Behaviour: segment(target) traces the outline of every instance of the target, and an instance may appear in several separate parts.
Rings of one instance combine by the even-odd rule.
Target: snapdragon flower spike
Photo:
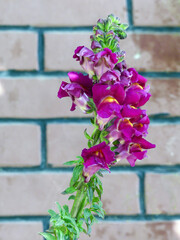
[[[83,149],[82,152],[81,156],[82,156],[84,160],[84,164],[83,175],[85,179],[85,182],[89,182],[91,176],[101,169],[105,169],[109,171],[110,173],[109,166],[109,165],[115,161],[115,156],[114,152],[111,151],[109,146],[104,142],[101,143],[92,147],[88,149]]]
[[[113,85],[109,85],[95,84],[92,89],[93,93],[93,99],[95,104],[97,108],[97,122],[101,130],[102,130],[107,123],[116,116],[120,118],[122,117],[121,114],[122,104],[124,100],[125,96],[125,92],[123,87],[122,87],[120,83],[116,83]]]
[[[84,76],[82,73],[70,72],[69,71],[68,75],[71,82],[72,83],[68,83],[63,81],[58,92],[58,96],[60,99],[64,97],[71,97],[72,101],[72,105],[70,110],[73,111],[75,110],[76,106],[80,107],[81,110],[85,113],[87,113],[85,112],[91,108],[88,105],[89,97],[92,97],[92,88],[93,84],[91,79],[87,76]]]

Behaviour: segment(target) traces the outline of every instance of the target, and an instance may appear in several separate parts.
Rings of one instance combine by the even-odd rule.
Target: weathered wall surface
[[[37,233],[46,229],[48,225],[48,217],[47,210],[55,207],[55,200],[65,204],[66,198],[60,194],[67,185],[72,171],[63,167],[63,162],[74,159],[86,145],[82,130],[89,127],[89,119],[79,111],[69,112],[70,101],[64,100],[60,101],[56,96],[61,81],[67,79],[67,72],[73,70],[81,70],[76,61],[72,59],[73,52],[77,45],[90,45],[89,36],[93,26],[99,18],[105,18],[108,14],[113,13],[129,24],[128,38],[122,42],[122,47],[127,53],[127,62],[130,67],[134,67],[143,75],[149,79],[152,96],[151,101],[146,105],[151,118],[151,126],[149,132],[149,140],[157,144],[157,149],[149,151],[149,158],[136,164],[136,168],[131,168],[125,160],[112,169],[112,173],[104,178],[104,192],[103,201],[107,215],[104,221],[95,226],[91,238],[82,237],[82,239],[127,240],[180,240],[180,159],[179,155],[180,133],[180,0],[49,0],[0,0],[0,7],[0,173],[0,240],[38,240],[42,239]]]

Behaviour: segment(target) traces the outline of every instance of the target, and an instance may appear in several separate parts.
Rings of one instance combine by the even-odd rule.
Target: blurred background
[[[43,240],[37,233],[47,229],[49,220],[47,210],[51,208],[55,210],[55,202],[65,203],[67,198],[60,194],[67,187],[72,169],[63,167],[63,162],[74,159],[86,145],[86,140],[83,135],[83,131],[90,126],[88,116],[84,115],[79,111],[70,112],[70,102],[67,98],[60,101],[57,97],[57,92],[62,80],[67,80],[67,73],[72,70],[83,71],[72,57],[75,48],[79,45],[90,46],[89,36],[92,32],[92,27],[99,18],[105,18],[112,13],[119,17],[123,23],[129,23],[128,36],[126,40],[122,40],[121,49],[126,50],[126,60],[129,67],[135,67],[141,74],[147,78],[151,87],[152,98],[146,106],[151,120],[148,140],[157,144],[157,148],[149,151],[149,157],[143,161],[139,161],[134,168],[130,168],[127,161],[123,161],[119,166],[113,168],[112,173],[103,178],[104,190],[103,202],[107,215],[104,220],[94,227],[91,239],[83,236],[81,239],[128,240],[144,239],[151,240],[180,240],[180,184],[180,158],[179,154],[180,136],[180,14],[180,0],[75,0],[0,0],[0,240]]]

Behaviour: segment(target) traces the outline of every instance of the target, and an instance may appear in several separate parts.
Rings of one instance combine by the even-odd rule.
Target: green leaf
[[[66,205],[63,206],[63,207],[66,213],[69,213],[69,207]]]
[[[80,161],[76,160],[72,160],[74,161],[69,161],[62,164],[65,165],[70,166],[78,163]]]
[[[125,30],[130,26],[127,24],[120,24],[120,28],[123,30]]]
[[[96,203],[100,202],[99,201],[99,197],[93,197],[93,204]]]
[[[93,191],[92,187],[89,186],[87,191],[88,199],[89,197],[89,201],[91,204],[93,197]]]
[[[72,185],[71,186],[78,181],[79,178],[82,174],[83,165],[80,165],[76,166],[73,170],[73,174],[71,183]]]
[[[88,141],[88,147],[91,148],[92,146],[92,145],[91,141]]]
[[[74,200],[75,199],[75,195],[71,195],[68,199],[69,200]]]
[[[49,208],[48,213],[49,213],[51,217],[56,217],[57,215],[58,214],[54,211],[50,209]]]
[[[62,213],[62,208],[58,202],[56,202],[56,204],[60,213],[61,215]]]
[[[62,232],[61,231],[57,231],[56,233],[57,237],[57,240],[64,240],[64,237]]]
[[[96,144],[99,139],[99,137],[101,133],[102,132],[98,129],[97,129],[94,135],[94,146]]]
[[[117,140],[113,142],[113,145],[117,146],[116,145],[118,146],[119,144],[119,140]]]
[[[73,187],[69,187],[64,191],[62,193],[63,195],[67,194],[71,194],[75,192],[77,190]]]
[[[88,221],[88,219],[91,215],[91,211],[87,208],[85,209],[84,210],[84,218],[87,223]]]
[[[56,222],[56,224],[54,225],[58,226],[58,227],[63,225],[64,223],[64,222],[60,217]]]
[[[113,151],[117,149],[117,146],[113,146],[115,147],[111,147],[111,151]]]
[[[87,132],[87,129],[86,130],[85,128],[84,133],[85,136],[88,140],[92,138],[90,136]]]
[[[94,118],[91,118],[90,121],[93,125],[94,123]]]
[[[98,187],[96,187],[96,191],[98,195],[99,198],[101,199],[102,192],[101,191]]]
[[[83,163],[84,162],[84,158],[83,160],[82,156],[77,156],[76,158],[80,159],[78,161],[78,163]]]
[[[47,240],[56,240],[56,238],[52,235],[49,233],[38,233],[41,235]]]
[[[107,131],[102,131],[101,135],[104,137],[105,137],[110,133]]]

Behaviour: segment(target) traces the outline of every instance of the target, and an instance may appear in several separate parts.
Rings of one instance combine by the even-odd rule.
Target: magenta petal
[[[80,56],[78,54],[84,46],[79,46],[75,49],[74,53],[73,58],[77,59],[75,60],[78,61],[80,60]]]
[[[133,153],[133,154],[136,158],[140,160],[144,159],[147,155],[146,156],[147,150],[144,151],[134,152]]]
[[[138,81],[138,72],[133,68],[129,68],[128,71],[130,73],[131,77],[131,82],[134,83]]]
[[[119,104],[122,104],[125,97],[125,95],[124,88],[118,83],[113,84],[115,85],[108,85],[96,84],[94,85],[92,90],[93,92],[93,99],[97,107],[100,103],[101,103],[103,99],[109,96],[113,97],[114,98],[118,101]]]
[[[101,77],[106,71],[111,70],[113,69],[115,65],[118,61],[118,59],[115,52],[114,54],[111,50],[112,49],[105,48],[104,50],[96,54],[95,57],[94,70],[99,80]]]
[[[134,167],[135,165],[135,163],[137,159],[134,155],[131,155],[127,157],[128,162],[130,163],[131,167]]]
[[[76,105],[73,101],[72,103],[72,107],[71,105],[70,111],[74,111],[76,109]]]
[[[98,115],[103,118],[109,118],[114,112],[117,116],[121,117],[121,113],[120,112],[122,107],[117,103],[115,102],[108,103],[107,101],[107,103],[103,103],[99,105],[97,112]]]
[[[92,97],[92,88],[93,84],[92,79],[90,79],[87,75],[85,76],[81,73],[73,72],[69,72],[68,75],[71,82],[72,83],[76,83],[80,85],[82,89],[82,91],[86,93],[89,97]]]
[[[110,70],[106,72],[101,76],[99,83],[108,84],[113,84],[120,81],[120,72],[116,70]]]
[[[147,81],[147,79],[141,75],[139,73],[138,76],[138,83],[143,87],[145,87],[145,85]]]
[[[126,94],[125,103],[128,104],[137,105],[137,103],[139,103],[140,98],[140,94],[138,94],[138,93],[135,89],[131,88],[127,90]]]
[[[134,117],[135,117],[139,115],[141,115],[143,110],[134,108],[132,108],[128,105],[126,106],[124,106],[121,112],[122,116],[125,117],[131,117],[129,118]]]
[[[151,143],[144,139],[143,138],[134,136],[132,140],[135,144],[136,143],[140,144],[142,148],[147,149],[155,148],[156,146],[156,145]]]
[[[83,157],[84,161],[84,167],[83,174],[86,179],[86,181],[88,181],[92,175],[100,169],[102,168],[108,170],[109,170],[108,164],[110,164],[115,160],[114,155],[115,154],[111,151],[109,146],[104,142],[101,143],[88,149],[83,149],[81,156]]]
[[[63,81],[61,84],[60,89],[59,87],[58,95],[56,95],[60,98],[67,97],[70,96],[68,94],[64,89],[68,83],[67,83]]]
[[[98,42],[93,40],[91,44],[91,47],[92,49],[101,48],[101,44]]]

